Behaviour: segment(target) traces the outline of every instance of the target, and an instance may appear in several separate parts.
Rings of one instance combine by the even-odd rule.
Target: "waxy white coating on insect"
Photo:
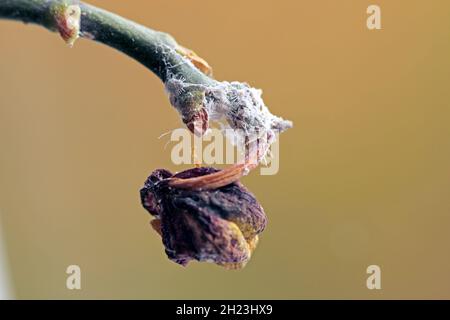
[[[263,145],[258,146],[260,156],[257,161],[262,159],[267,153],[271,144],[275,141],[277,133],[282,132],[292,127],[292,122],[272,114],[262,99],[262,90],[251,87],[246,83],[236,82],[221,82],[215,81],[214,85],[200,85],[187,83],[182,79],[170,76],[166,82],[166,89],[173,102],[178,100],[173,98],[179,96],[187,92],[201,92],[203,95],[202,107],[207,111],[210,121],[217,122],[232,144],[240,146],[245,146],[256,141],[249,141],[249,139],[263,141]],[[173,103],[175,108],[182,114],[184,111],[184,106]],[[234,135],[230,137],[230,130],[226,129],[233,129]]]

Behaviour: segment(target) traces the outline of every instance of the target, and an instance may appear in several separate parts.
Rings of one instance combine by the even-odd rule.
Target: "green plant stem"
[[[293,123],[271,114],[261,98],[261,91],[251,87],[247,83],[231,82],[219,82],[208,76],[210,68],[206,62],[189,50],[182,47],[168,34],[150,29],[114,14],[76,0],[0,0],[0,18],[11,19],[41,25],[52,31],[58,31],[64,40],[71,46],[78,36],[105,44],[126,54],[141,63],[156,74],[164,83],[171,103],[178,111],[183,121],[192,132],[201,135],[207,131],[210,120],[226,122],[226,125],[235,130],[241,130],[247,135],[257,132],[263,133],[273,138],[276,133],[291,128]]]
[[[59,5],[70,4],[79,4],[81,11],[80,36],[89,39],[99,42],[114,48],[126,54],[141,63],[153,72],[165,83],[169,75],[182,78],[186,81],[193,84],[210,85],[215,81],[203,73],[190,63],[186,63],[186,58],[177,52],[178,44],[170,35],[147,28],[134,22],[104,10],[82,2],[65,0],[0,0],[0,18],[17,20],[42,26],[52,31],[57,31],[54,8]]]

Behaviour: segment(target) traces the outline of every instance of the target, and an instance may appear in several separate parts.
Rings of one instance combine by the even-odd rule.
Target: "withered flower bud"
[[[232,269],[242,268],[249,260],[258,240],[258,236],[265,228],[267,221],[264,211],[255,198],[241,183],[237,182],[212,190],[194,190],[177,188],[170,185],[170,181],[175,178],[185,179],[207,175],[219,171],[213,168],[202,167],[184,171],[174,175],[169,171],[162,169],[154,171],[145,183],[144,187],[141,191],[142,204],[155,218],[151,223],[154,229],[161,235],[167,256],[171,260],[184,266],[191,260],[210,262]]]

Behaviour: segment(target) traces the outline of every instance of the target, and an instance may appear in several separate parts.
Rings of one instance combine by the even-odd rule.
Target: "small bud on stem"
[[[59,33],[65,42],[71,47],[73,46],[75,42],[79,37],[80,31],[81,9],[79,5],[75,3],[69,4],[72,2],[62,2],[54,5],[52,9],[53,15],[56,22],[56,26]]]

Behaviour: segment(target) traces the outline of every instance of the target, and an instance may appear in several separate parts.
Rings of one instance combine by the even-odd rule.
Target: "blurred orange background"
[[[140,207],[139,190],[150,171],[162,167],[175,171],[185,169],[171,164],[170,149],[163,149],[169,138],[157,139],[161,134],[182,126],[177,114],[170,105],[159,79],[139,64],[119,52],[87,40],[80,40],[70,50],[58,36],[39,27],[0,20],[0,212],[14,297],[47,299],[114,298],[163,299],[232,298],[236,299],[395,298],[450,298],[450,230],[450,86],[450,2],[445,0],[375,1],[382,9],[382,30],[368,31],[366,9],[374,1],[204,1],[92,1],[92,3],[150,27],[171,33],[181,44],[193,49],[213,66],[216,79],[245,81],[264,90],[264,99],[274,113],[294,121],[295,127],[280,137],[280,172],[272,177],[253,173],[243,180],[263,204],[270,222],[250,263],[242,271],[228,271],[215,265],[192,263],[185,269],[167,260],[159,237],[149,226],[150,216]],[[75,263],[82,269],[82,290],[66,290],[66,268]],[[373,263],[382,269],[382,290],[366,289],[366,268]]]

